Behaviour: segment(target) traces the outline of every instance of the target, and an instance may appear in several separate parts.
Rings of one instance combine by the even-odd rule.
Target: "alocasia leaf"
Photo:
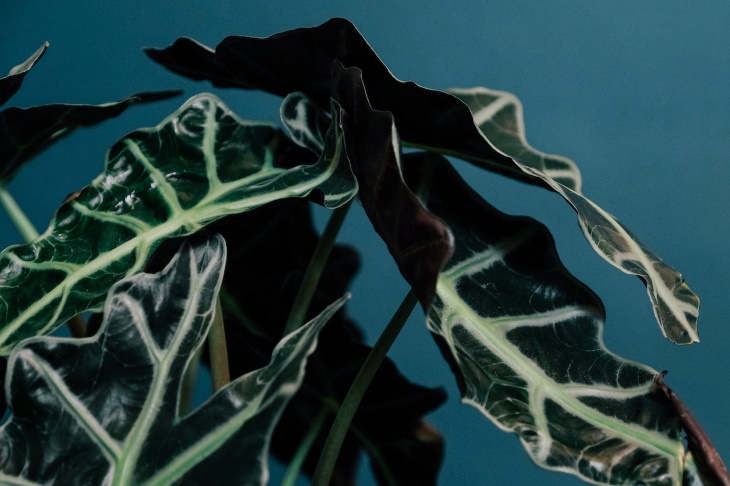
[[[602,342],[604,308],[596,296],[567,272],[558,259],[554,244],[545,226],[529,218],[508,216],[491,207],[469,188],[445,159],[434,155],[412,154],[404,158],[406,180],[415,191],[422,187],[427,191],[427,207],[447,223],[455,235],[456,251],[439,276],[436,301],[428,315],[428,326],[438,338],[458,377],[464,402],[474,406],[504,431],[516,433],[532,459],[542,467],[571,473],[595,484],[618,484],[677,485],[681,483],[685,450],[680,436],[680,422],[668,400],[655,382],[658,373],[649,367],[612,354]],[[424,166],[432,165],[432,174],[426,181]]]
[[[318,239],[312,223],[308,202],[289,198],[243,214],[228,217],[208,227],[224,236],[230,249],[224,281],[224,310],[231,376],[239,376],[263,365],[276,342],[280,339],[293,301]],[[368,390],[353,423],[354,433],[349,435],[337,463],[335,485],[352,484],[360,451],[364,450],[369,455],[376,475],[396,479],[398,485],[421,485],[436,484],[442,453],[441,435],[422,421],[422,416],[438,407],[447,398],[442,390],[422,387],[408,381],[390,360],[386,360]],[[285,411],[272,439],[272,453],[288,463],[316,417],[325,410],[328,416],[316,437],[303,469],[304,474],[312,475],[334,414],[333,405],[341,402],[370,349],[364,344],[362,334],[343,310],[335,315],[320,335],[318,348],[312,356],[301,388]],[[334,245],[307,315],[314,316],[336,297],[345,292],[359,267],[358,255],[348,247]],[[256,232],[240,231],[250,227],[257,228]]]
[[[0,112],[0,186],[7,184],[15,175],[24,163],[79,127],[91,126],[119,115],[132,105],[167,99],[179,95],[183,91],[164,91],[160,92],[139,93],[114,102],[97,105],[69,104],[54,104],[23,108],[10,107]]]
[[[186,244],[164,271],[157,275],[141,274],[130,277],[112,287],[104,308],[105,320],[97,336],[84,339],[30,338],[12,353],[9,368],[9,402],[14,414],[0,430],[0,482],[11,484],[133,484],[156,485],[181,484],[210,484],[212,471],[215,484],[266,485],[268,446],[272,430],[284,408],[301,383],[307,356],[313,351],[319,331],[348,297],[336,301],[314,320],[280,341],[267,365],[230,383],[198,408],[183,416],[178,415],[181,379],[196,349],[203,343],[213,316],[225,258],[225,244],[220,236],[201,238],[194,244]]]
[[[509,93],[481,88],[468,89],[450,90],[450,92],[466,103],[473,114],[475,122],[490,144],[504,154],[512,158],[524,171],[542,179],[571,204],[579,214],[579,223],[586,237],[599,255],[624,272],[639,276],[646,284],[656,317],[664,335],[676,344],[687,344],[698,341],[697,326],[699,300],[684,281],[680,273],[670,267],[641,243],[612,216],[581,194],[579,186],[544,168],[568,166],[572,163],[563,157],[545,154],[535,150],[526,143],[521,103],[515,96]]]
[[[226,38],[213,50],[189,39],[180,39],[166,49],[150,49],[146,51],[153,60],[178,73],[196,79],[209,79],[217,86],[264,90],[283,96],[296,91],[304,92],[320,109],[327,110],[334,88],[333,66],[338,62],[347,67],[360,67],[370,103],[375,110],[391,112],[403,144],[460,157],[482,167],[522,181],[552,189],[564,196],[578,212],[580,224],[592,245],[605,259],[625,272],[635,274],[644,279],[663,333],[676,344],[687,344],[698,340],[696,325],[699,300],[684,282],[680,274],[643,246],[610,215],[582,195],[580,175],[576,165],[567,158],[541,154],[529,147],[524,140],[521,117],[515,115],[514,97],[502,97],[493,103],[480,97],[481,89],[455,96],[398,80],[392,75],[353,25],[345,19],[333,19],[317,27],[297,29],[264,38],[233,36]]]
[[[19,89],[26,74],[44,54],[50,44],[46,41],[39,49],[30,56],[27,60],[11,69],[7,76],[0,78],[0,106],[6,103]]]
[[[332,149],[312,165],[294,165],[313,161],[312,153],[293,145],[275,125],[243,121],[214,96],[203,94],[192,98],[155,128],[138,130],[124,137],[108,151],[104,172],[79,194],[62,205],[45,233],[31,244],[11,247],[0,253],[0,352],[6,354],[22,339],[51,331],[66,319],[86,310],[98,308],[107,290],[117,281],[142,269],[149,256],[164,239],[189,234],[226,215],[243,212],[281,198],[304,197],[314,192],[322,193],[324,205],[334,207],[343,204],[353,196],[357,188],[346,160],[342,158],[342,135],[336,122],[327,133]]]

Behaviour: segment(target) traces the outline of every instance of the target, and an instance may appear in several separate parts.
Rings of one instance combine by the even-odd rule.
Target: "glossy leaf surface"
[[[496,92],[479,88],[453,91],[457,96],[424,88],[413,83],[400,81],[393,76],[353,25],[345,19],[333,19],[317,27],[291,30],[265,38],[234,36],[226,38],[213,50],[189,39],[180,39],[166,49],[150,49],[146,52],[156,61],[177,73],[199,80],[208,79],[218,86],[265,90],[283,96],[296,91],[304,92],[322,109],[326,110],[335,85],[336,62],[361,69],[368,98],[374,109],[391,112],[403,144],[460,157],[482,167],[522,181],[552,189],[562,195],[578,212],[580,225],[594,249],[608,261],[623,271],[637,275],[646,282],[650,298],[663,333],[674,343],[687,344],[698,340],[696,325],[699,300],[684,282],[681,275],[640,243],[610,215],[582,195],[580,174],[575,164],[567,158],[539,153],[525,143],[520,105],[512,95],[502,93],[494,99],[484,94]]]
[[[664,335],[676,344],[688,344],[699,340],[696,327],[700,300],[690,289],[678,272],[666,264],[656,255],[642,244],[612,216],[581,194],[580,188],[573,183],[572,174],[561,176],[559,167],[569,167],[573,162],[562,157],[542,153],[529,146],[526,141],[521,102],[510,93],[480,88],[450,91],[465,102],[473,113],[474,121],[489,142],[498,150],[513,159],[524,171],[542,179],[569,202],[578,213],[581,229],[598,254],[624,272],[638,276],[646,283],[649,296],[657,319]]]
[[[0,106],[6,103],[19,89],[22,84],[24,77],[35,64],[44,54],[50,44],[46,41],[41,47],[22,63],[12,68],[9,72],[7,76],[0,78]]]
[[[97,105],[69,104],[53,104],[24,108],[11,107],[0,112],[0,185],[6,184],[13,178],[24,163],[77,128],[94,125],[119,115],[132,105],[167,99],[179,95],[182,91],[165,91],[161,92],[139,93],[114,102]]]
[[[406,156],[406,179],[413,188],[429,187],[427,207],[445,221],[455,234],[456,251],[438,278],[437,297],[428,318],[428,326],[437,337],[459,380],[464,402],[477,408],[503,430],[517,434],[531,458],[542,467],[570,473],[596,484],[618,484],[677,485],[682,482],[684,449],[680,435],[680,424],[669,401],[655,384],[656,370],[614,355],[602,343],[604,312],[600,300],[566,271],[558,259],[554,244],[546,228],[530,218],[507,216],[488,205],[460,178],[444,159],[421,155]],[[434,164],[431,181],[422,181],[424,165]]]
[[[142,269],[149,256],[164,239],[189,234],[226,215],[243,212],[281,198],[306,196],[314,192],[322,193],[325,206],[335,207],[351,199],[357,188],[341,150],[334,150],[332,158],[323,157],[312,165],[297,165],[313,161],[312,153],[294,145],[273,125],[242,121],[213,95],[203,94],[192,98],[154,129],[138,130],[120,140],[107,153],[106,170],[86,188],[59,209],[49,229],[31,244],[11,247],[0,254],[0,350],[6,354],[18,342],[27,337],[49,332],[71,316],[100,305],[107,291],[115,282]],[[342,136],[336,123],[328,133],[334,147],[341,145]]]
[[[10,363],[9,402],[14,414],[0,432],[0,482],[15,484],[155,484],[208,484],[214,471],[216,484],[267,484],[267,450],[272,430],[284,406],[300,385],[307,357],[315,347],[318,331],[344,302],[344,298],[327,308],[319,317],[278,343],[268,365],[230,383],[197,409],[182,417],[177,414],[182,376],[196,349],[203,343],[213,316],[225,258],[225,246],[221,236],[212,236],[184,246],[167,268],[158,275],[142,274],[125,279],[111,290],[104,309],[105,320],[97,336],[80,340],[49,338],[29,339],[13,353]]]

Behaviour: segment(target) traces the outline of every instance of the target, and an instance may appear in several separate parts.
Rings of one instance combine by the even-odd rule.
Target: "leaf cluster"
[[[728,484],[727,472],[706,438],[656,370],[613,354],[602,341],[604,310],[600,299],[562,266],[549,231],[535,219],[502,214],[474,191],[452,166],[448,156],[561,195],[574,210],[589,244],[610,264],[643,280],[663,334],[677,345],[696,342],[699,300],[677,272],[642,244],[612,216],[582,194],[580,173],[574,161],[534,150],[525,139],[521,105],[513,95],[484,88],[439,92],[396,79],[349,21],[334,18],[318,27],[292,30],[266,38],[230,36],[213,49],[185,37],[165,49],[147,49],[152,60],[181,75],[220,87],[263,90],[281,96],[281,127],[241,119],[213,94],[196,95],[155,127],[136,130],[111,145],[101,175],[59,207],[47,231],[0,253],[0,351],[9,355],[6,390],[12,417],[0,430],[0,479],[13,483],[199,484],[215,473],[222,484],[266,484],[268,451],[290,465],[290,482],[301,470],[318,484],[354,485],[357,459],[364,450],[380,485],[435,484],[443,454],[443,438],[423,417],[446,401],[445,391],[410,383],[387,358],[367,384],[362,377],[385,344],[369,347],[343,307],[359,262],[354,249],[333,244],[335,232],[353,199],[360,204],[423,308],[428,326],[456,378],[464,402],[477,408],[501,430],[516,434],[533,461],[542,468],[566,472],[594,484]],[[0,190],[31,157],[73,130],[118,115],[133,104],[166,99],[178,92],[142,93],[105,105],[53,105],[0,111]],[[227,356],[231,381],[196,409],[189,410],[183,381],[193,374],[200,354],[207,363]],[[8,101],[47,48],[47,43],[0,81],[0,104]],[[88,311],[96,312],[83,339],[43,338],[68,320]],[[331,226],[320,236],[314,230],[309,212],[312,202],[334,210]],[[369,385],[350,424],[339,430],[342,417]],[[224,321],[225,344],[216,348],[211,327]],[[333,452],[332,436],[347,432]]]

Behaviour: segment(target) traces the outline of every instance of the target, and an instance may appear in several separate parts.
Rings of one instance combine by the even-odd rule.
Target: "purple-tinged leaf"
[[[260,89],[282,96],[301,91],[323,110],[328,110],[330,96],[337,98],[333,68],[339,61],[345,68],[356,67],[361,70],[369,101],[374,110],[391,112],[403,144],[462,158],[484,168],[519,180],[551,189],[562,195],[577,211],[580,225],[593,248],[610,263],[625,272],[637,275],[646,282],[656,317],[665,336],[678,345],[698,341],[697,322],[699,300],[685,283],[681,275],[640,243],[612,216],[582,195],[580,174],[574,162],[564,157],[550,156],[532,149],[525,141],[520,108],[513,100],[514,96],[483,96],[487,89],[453,90],[454,96],[395,79],[350,21],[335,18],[317,27],[291,30],[263,38],[236,36],[226,37],[214,50],[183,39],[164,49],[148,49],[148,55],[171,70],[198,79],[208,79],[218,86]]]
[[[446,225],[424,207],[404,182],[400,170],[400,144],[391,113],[374,110],[369,104],[360,69],[356,68],[346,69],[336,62],[334,78],[335,97],[344,111],[343,120],[347,154],[359,185],[359,198],[374,228],[386,243],[402,274],[415,291],[424,309],[429,309],[434,295],[437,275],[453,251],[453,236]]]

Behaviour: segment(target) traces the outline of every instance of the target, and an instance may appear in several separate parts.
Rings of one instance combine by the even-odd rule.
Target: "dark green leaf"
[[[283,409],[302,381],[305,362],[315,346],[318,332],[345,300],[340,299],[314,320],[286,338],[275,349],[268,365],[230,383],[197,409],[182,417],[177,414],[182,376],[196,349],[203,343],[213,317],[225,259],[225,244],[219,235],[184,247],[160,275],[140,274],[124,280],[112,288],[104,308],[105,320],[97,337],[80,340],[52,338],[30,338],[12,354],[9,369],[9,401],[14,415],[0,430],[0,479],[4,484],[135,484],[156,485],[209,483],[214,470],[216,484],[266,485],[268,475],[266,459],[271,432]]]
[[[464,402],[476,407],[503,430],[516,433],[532,459],[541,467],[567,472],[595,484],[619,484],[680,485],[684,468],[684,448],[680,435],[680,423],[670,403],[654,382],[658,373],[650,367],[618,357],[605,347],[602,340],[604,313],[600,300],[565,270],[560,262],[547,228],[530,218],[506,216],[486,203],[461,179],[445,159],[432,155],[414,154],[404,158],[406,179],[412,188],[428,190],[427,207],[447,223],[455,235],[456,251],[438,278],[437,297],[428,317],[429,328],[438,338],[460,381]],[[433,175],[425,180],[423,166],[433,165]]]
[[[679,272],[670,267],[640,242],[611,215],[580,193],[580,185],[575,182],[573,173],[564,168],[574,166],[573,162],[566,158],[542,153],[529,146],[526,141],[521,103],[515,96],[509,93],[480,88],[450,91],[465,102],[473,114],[474,121],[486,138],[495,148],[513,159],[524,171],[544,180],[551,188],[562,195],[577,211],[581,228],[596,252],[614,266],[629,274],[637,275],[644,281],[658,321],[664,335],[676,344],[687,344],[698,341],[697,326],[699,299],[690,289]]]
[[[525,182],[549,188],[561,194],[577,211],[581,227],[595,250],[616,267],[639,276],[646,282],[655,313],[665,336],[677,344],[687,344],[698,340],[696,328],[699,300],[684,282],[681,275],[642,245],[610,215],[582,195],[580,175],[576,165],[567,158],[539,153],[525,143],[520,107],[514,96],[502,93],[493,101],[490,89],[454,90],[458,97],[421,87],[411,82],[401,82],[392,75],[353,25],[345,19],[333,19],[317,27],[291,30],[265,38],[234,36],[226,38],[213,50],[183,38],[164,50],[148,49],[148,55],[171,70],[196,79],[208,79],[218,86],[260,89],[282,96],[298,91],[305,93],[320,108],[326,110],[335,89],[336,63],[360,68],[370,103],[375,110],[392,112],[396,126],[404,144],[459,157],[485,168]]]
[[[0,78],[0,106],[6,103],[19,89],[25,76],[35,64],[43,55],[49,46],[49,42],[46,42],[24,62],[12,68],[7,76]]]
[[[142,269],[149,256],[164,239],[193,233],[209,223],[226,215],[243,212],[281,198],[306,196],[314,191],[324,193],[323,203],[332,208],[344,203],[353,196],[357,188],[341,149],[333,149],[332,158],[323,157],[313,165],[295,165],[291,162],[312,162],[311,152],[294,146],[274,125],[242,121],[213,95],[203,94],[192,98],[154,129],[144,129],[133,132],[112,146],[107,155],[106,170],[76,197],[61,206],[48,230],[31,244],[11,247],[0,253],[0,351],[7,353],[22,339],[51,331],[65,320],[86,310],[98,308],[109,288],[117,281]],[[333,148],[342,145],[342,135],[336,123],[327,133]]]
[[[139,93],[115,102],[96,105],[55,104],[24,108],[9,108],[0,112],[0,186],[8,183],[16,174],[23,164],[75,129],[96,124],[119,115],[132,105],[167,99],[179,95],[183,91],[164,91],[162,92]]]
[[[216,86],[263,90],[282,96],[299,91],[303,92],[323,110],[328,110],[333,89],[332,78],[333,61],[337,60],[347,68],[356,67],[361,69],[370,102],[375,109],[392,112],[401,137],[409,142],[438,147],[451,144],[463,148],[469,148],[479,163],[488,164],[490,169],[530,183],[542,184],[515,167],[511,160],[490,147],[473,124],[469,111],[454,97],[445,93],[427,89],[410,82],[401,82],[393,76],[353,25],[345,19],[333,19],[317,27],[296,29],[264,38],[237,36],[226,37],[214,50],[187,38],[181,38],[165,49],[146,49],[146,53],[155,61],[176,73],[198,80],[209,80]],[[484,151],[490,154],[490,158],[484,159]]]

